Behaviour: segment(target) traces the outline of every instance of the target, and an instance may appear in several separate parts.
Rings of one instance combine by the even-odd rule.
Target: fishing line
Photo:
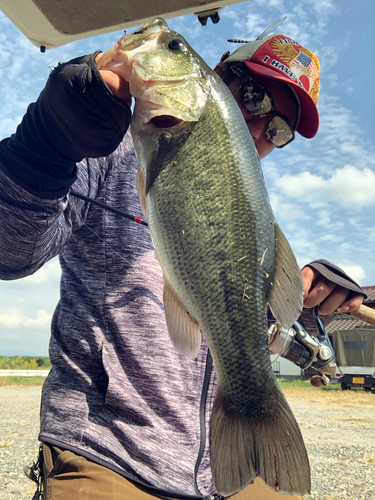
[[[71,190],[70,195],[98,206],[103,209],[124,217],[137,223],[148,227],[148,223],[140,218],[122,211],[103,203]],[[130,265],[130,263],[106,241],[90,227],[86,223],[82,224],[88,229],[95,235],[106,245],[119,257],[123,260]]]
[[[119,257],[123,260],[128,264],[130,265],[130,262],[128,261],[119,253],[106,241],[97,233],[90,227],[85,223],[82,224],[88,229],[95,235]]]
[[[27,78],[30,78],[47,68],[51,69],[52,68],[51,63],[57,59],[61,59],[64,55],[69,54],[73,52],[78,52],[83,53],[81,52],[83,51],[78,48],[73,48],[60,54],[53,58],[44,66],[35,71],[34,73],[27,75]],[[91,53],[96,51],[97,50],[101,50],[96,43],[94,47],[87,47],[86,49],[87,53]],[[114,38],[110,36],[103,40],[103,44],[109,40]],[[69,43],[74,43],[74,41],[73,41]],[[75,41],[79,41],[81,40],[77,40]],[[101,35],[96,35],[99,36]],[[59,47],[54,47],[57,48]]]
[[[53,66],[51,66],[51,63],[57,59],[59,59],[66,54],[68,54],[75,51],[78,51],[78,49],[71,49],[71,50],[64,52],[63,53],[58,55],[52,59],[44,66],[35,71],[34,73],[27,75],[27,78],[30,78],[44,70],[44,69],[49,68],[50,70],[50,72],[53,68]]]

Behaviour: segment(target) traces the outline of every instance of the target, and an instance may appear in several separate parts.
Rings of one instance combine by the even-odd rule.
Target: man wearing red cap
[[[320,66],[318,58],[315,54],[303,47],[297,42],[283,35],[271,35],[263,39],[246,43],[230,54],[224,54],[222,61],[214,70],[224,79],[241,108],[253,137],[261,158],[265,156],[273,147],[283,147],[294,139],[294,130],[306,138],[313,138],[319,129],[319,117],[317,107],[320,83]],[[261,132],[261,123],[267,123],[266,128]]]
[[[0,143],[0,275],[2,279],[16,279],[33,273],[58,253],[62,268],[61,297],[52,322],[50,356],[53,367],[43,387],[40,439],[43,443],[44,500],[145,500],[155,498],[190,500],[220,500],[211,476],[208,439],[209,419],[216,390],[216,379],[211,357],[204,339],[198,356],[193,360],[179,355],[169,342],[162,303],[162,274],[147,230],[85,201],[70,196],[70,188],[98,201],[135,214],[141,213],[135,184],[137,165],[131,137],[127,131],[131,115],[129,85],[110,71],[99,72],[95,63],[96,53],[60,65],[54,70],[36,103],[31,104],[16,133]],[[318,125],[319,62],[315,55],[287,37],[278,35],[243,45],[216,67],[239,104],[261,159],[275,147],[283,147],[293,140],[295,131],[310,139],[317,133]],[[321,303],[321,312],[328,314],[340,308],[353,311],[361,304],[364,294],[358,286],[342,272],[335,275],[335,267],[320,261],[304,268],[305,307],[310,308]],[[280,496],[257,481],[232,497],[236,500],[271,499]],[[306,310],[305,327],[310,332],[309,314]]]
[[[262,39],[248,42],[242,45],[231,54],[225,53],[215,69],[227,85],[240,107],[261,159],[271,152],[274,148],[282,148],[295,139],[295,130],[305,138],[313,138],[319,129],[319,116],[317,108],[320,85],[320,64],[317,56],[294,40],[281,34],[274,34]],[[352,289],[349,282],[339,280],[335,273],[331,275],[320,262],[314,262],[302,270],[305,294],[304,307],[309,308],[321,303],[320,311],[323,315],[331,313],[341,306],[343,311],[350,311],[359,307],[364,296],[359,289]]]

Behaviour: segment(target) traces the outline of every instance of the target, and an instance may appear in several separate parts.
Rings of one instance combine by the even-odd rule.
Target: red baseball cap
[[[248,42],[241,46],[225,59],[225,63],[236,62],[242,62],[253,72],[260,75],[287,83],[294,91],[300,101],[300,119],[296,130],[305,138],[311,138],[315,136],[319,127],[319,116],[317,107],[320,85],[320,66],[318,57],[312,52],[302,46],[297,42],[290,38],[280,34],[273,34],[263,39]]]

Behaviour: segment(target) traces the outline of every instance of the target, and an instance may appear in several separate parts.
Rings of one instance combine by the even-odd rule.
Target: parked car
[[[342,390],[346,390],[352,387],[362,387],[369,391],[373,390],[375,394],[375,329],[370,328],[369,328],[334,331],[330,333],[331,342],[336,354],[336,360],[337,366],[336,375],[331,378],[331,383],[340,383]]]

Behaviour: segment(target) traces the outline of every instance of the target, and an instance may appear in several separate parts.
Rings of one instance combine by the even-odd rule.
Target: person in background
[[[43,444],[41,456],[45,500],[77,500],[220,499],[212,479],[209,454],[209,420],[216,388],[216,376],[206,341],[195,359],[184,358],[175,351],[169,340],[164,318],[162,295],[162,272],[155,258],[150,234],[146,228],[72,195],[70,190],[129,213],[141,214],[136,187],[137,163],[129,128],[131,97],[128,83],[109,71],[99,71],[95,63],[102,53],[94,53],[57,66],[52,72],[37,101],[31,104],[15,134],[0,143],[0,278],[12,280],[32,274],[52,258],[59,254],[62,272],[60,300],[53,317],[49,352],[52,368],[42,390],[40,440]],[[286,147],[299,134],[310,139],[317,133],[319,122],[317,107],[320,71],[318,57],[295,41],[283,35],[271,35],[266,38],[244,44],[231,54],[225,54],[215,70],[223,79],[238,103],[261,159],[275,148]],[[320,313],[327,319],[339,306],[344,312],[358,309],[365,295],[363,290],[339,268],[323,259],[311,263],[302,270],[305,308],[299,320],[310,333],[314,330],[311,308],[320,303]],[[236,500],[265,499],[280,497],[258,479],[231,498]]]

